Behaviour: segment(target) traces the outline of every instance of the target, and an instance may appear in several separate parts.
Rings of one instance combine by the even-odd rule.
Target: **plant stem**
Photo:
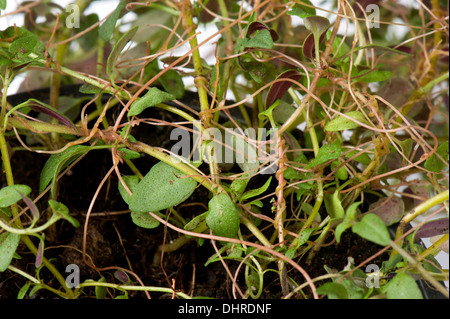
[[[201,111],[209,111],[209,106],[208,95],[206,89],[207,84],[205,79],[203,69],[201,57],[199,51],[199,47],[192,52],[192,56],[194,67],[196,73],[195,84],[198,90],[199,99]],[[197,37],[195,36],[196,32],[196,25],[193,21],[193,10],[191,2],[188,0],[181,0],[181,6],[182,10],[180,10],[183,14],[184,19],[183,24],[185,30],[189,30],[189,35],[191,39],[189,42],[192,49],[197,47],[198,45]],[[205,127],[209,127],[211,117],[207,115],[204,122]]]
[[[150,286],[138,286],[122,285],[110,283],[102,282],[83,282],[85,283],[80,283],[79,288],[88,287],[103,287],[116,289],[120,290],[141,291],[161,292],[166,293],[174,294],[185,299],[191,299],[191,297],[186,294],[182,292],[175,291],[171,288],[158,287]]]
[[[418,216],[432,208],[437,205],[449,199],[449,190],[445,190],[447,191],[442,192],[423,202],[417,206],[410,212],[403,217],[397,229],[395,238],[398,243],[398,245],[402,246],[403,240],[400,240],[400,238],[403,234],[406,226],[408,224]],[[395,255],[395,251],[392,251],[390,257],[391,260]]]
[[[32,235],[43,231],[59,220],[62,217],[60,217],[53,215],[47,222],[40,226],[35,228],[29,229],[23,229],[21,226],[21,229],[16,229],[18,228],[11,227],[5,223],[0,219],[0,227],[11,233],[13,233],[21,235]]]
[[[206,176],[203,176],[186,164],[178,160],[163,152],[158,149],[148,145],[141,142],[132,143],[128,141],[124,141],[124,144],[129,148],[138,152],[142,152],[147,154],[160,160],[176,168],[185,174],[194,179],[213,193],[215,193],[216,189],[214,185],[209,180]]]
[[[428,255],[433,254],[439,249],[441,245],[442,245],[447,241],[449,240],[449,233],[446,233],[438,240],[429,247],[418,256],[421,258],[426,258]]]
[[[449,299],[449,293],[446,288],[439,283],[433,276],[428,273],[428,271],[423,268],[422,265],[398,244],[391,240],[390,244],[394,249],[396,251],[405,258],[408,262],[409,263],[421,273],[425,280],[429,281],[434,287],[435,288],[445,296]]]

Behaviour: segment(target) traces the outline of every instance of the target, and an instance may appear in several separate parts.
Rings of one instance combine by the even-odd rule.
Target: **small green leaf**
[[[337,189],[332,195],[328,193],[326,193],[324,199],[327,212],[331,218],[335,218],[339,219],[344,217],[345,213],[341,203],[341,201],[339,197],[339,192]]]
[[[117,152],[120,157],[124,159],[135,159],[140,158],[140,153],[133,151],[127,148],[123,147],[118,149]]]
[[[107,294],[107,288],[103,286],[95,286],[95,293],[96,299],[105,299],[105,298]],[[106,278],[102,276],[98,281],[99,283],[103,283],[106,282]]]
[[[100,26],[99,31],[100,38],[104,41],[107,42],[109,41],[113,32],[118,19],[120,14],[126,3],[126,0],[120,0],[120,1],[113,13],[106,19],[104,23]]]
[[[19,299],[19,300],[24,298],[28,290],[31,285],[31,283],[29,280],[19,291],[17,295],[17,299]]]
[[[289,15],[294,15],[299,17],[303,19],[304,18],[317,15],[316,14],[316,10],[315,9],[309,0],[303,0],[302,3],[297,3],[291,8],[292,9],[286,13]],[[308,4],[309,6],[304,5],[304,4]]]
[[[131,216],[133,223],[140,227],[148,229],[152,229],[158,227],[160,223],[160,222],[153,217],[148,213],[141,213],[131,212]]]
[[[353,223],[347,220],[345,220],[342,222],[336,227],[335,232],[335,236],[337,243],[340,243],[340,240],[342,235],[348,228],[352,227]]]
[[[364,165],[369,165],[371,161],[371,159],[367,153],[362,153],[360,154],[354,158],[352,159],[355,161]],[[355,150],[355,151],[348,152],[345,156],[348,158],[350,158],[354,155],[358,153],[359,152]]]
[[[360,126],[361,125],[352,120],[350,120],[353,119],[364,124],[369,124],[363,114],[359,111],[350,111],[352,112],[345,113],[346,117],[340,115],[337,116],[332,120],[326,124],[325,129],[327,131],[341,131],[355,128]],[[349,117],[352,119],[348,119],[347,117]]]
[[[138,115],[147,108],[167,101],[174,100],[175,96],[166,92],[162,91],[155,87],[152,87],[144,96],[137,100],[132,103],[128,112],[129,117]]]
[[[336,283],[332,282],[329,282],[317,288],[316,292],[321,295],[327,295],[329,299],[348,299],[348,294],[346,288],[341,284]]]
[[[367,74],[367,70],[364,70],[359,73],[356,78],[353,79],[353,82],[360,82],[365,83],[380,82],[384,81],[390,78],[392,74],[392,72],[383,70],[374,70]],[[360,74],[365,74],[359,77],[358,77]]]
[[[116,77],[117,77],[116,67],[115,66],[118,58],[123,50],[127,44],[135,35],[138,30],[138,26],[132,28],[127,32],[117,41],[112,50],[107,60],[106,67],[106,73],[111,81],[112,82],[114,82]]]
[[[434,152],[425,162],[424,167],[428,170],[434,172],[441,172],[444,168],[448,166],[449,156],[449,143],[450,142],[446,141],[445,142],[438,146],[436,152],[438,154],[447,162],[445,164]]]
[[[0,189],[0,207],[4,208],[8,207],[12,205],[21,199],[22,199],[22,194],[26,196],[31,193],[31,188],[29,187],[30,186],[17,184],[18,185],[14,185],[3,187],[5,188]]]
[[[235,194],[238,199],[239,199],[245,190],[249,182],[249,179],[245,178],[236,178],[238,179],[234,179],[230,186],[230,190]]]
[[[233,149],[236,150],[236,162],[243,172],[246,172],[249,176],[254,175],[257,171],[260,165],[260,163],[258,159],[258,155],[257,151],[254,146],[247,142],[242,136],[232,134],[232,141]]]
[[[6,9],[7,3],[7,1],[5,0],[0,0],[0,10],[2,10]]]
[[[298,248],[307,242],[310,236],[316,229],[317,228],[308,228],[304,230],[299,234],[297,245],[293,247],[291,246],[285,254],[286,257],[290,259],[294,258],[295,257],[295,253]]]
[[[387,228],[383,221],[377,216],[373,214],[366,214],[360,221],[352,226],[352,231],[357,234],[361,237],[374,243],[383,246],[389,245],[390,241],[390,236]]]
[[[350,221],[355,221],[357,216],[358,210],[359,209],[357,209],[360,204],[362,204],[361,200],[360,202],[355,202],[350,205],[347,209],[345,218]]]
[[[348,178],[348,173],[345,167],[346,166],[341,166],[340,168],[339,166],[343,163],[339,160],[336,160],[331,163],[331,170],[334,171],[337,167],[339,167],[337,170],[335,173],[335,175],[338,179],[343,180],[347,180]]]
[[[333,142],[334,143],[324,145],[320,148],[317,155],[305,168],[309,168],[324,164],[325,162],[336,159],[340,157],[342,151],[341,148],[341,143],[338,139]]]
[[[242,44],[243,48],[260,48],[271,49],[273,46],[273,40],[271,32],[267,29],[262,29],[257,31],[256,31],[255,35],[250,38],[245,38]]]
[[[271,175],[264,185],[258,188],[254,189],[252,189],[244,193],[240,199],[242,201],[259,195],[266,191],[270,184],[272,177]]]
[[[60,171],[66,167],[77,158],[91,149],[91,147],[82,145],[74,145],[59,153],[51,155],[45,164],[41,172],[40,179],[40,183],[39,190],[41,194],[52,180],[52,196],[54,197],[53,191],[56,178]]]
[[[386,291],[388,299],[423,299],[422,294],[416,282],[412,277],[405,273],[401,272],[396,275],[387,285],[387,291]]]
[[[236,209],[235,205],[229,196],[225,193],[220,193],[211,199],[208,204],[209,209],[208,214],[206,218],[206,222],[208,226],[212,231],[214,235],[225,237],[235,237],[239,229],[240,223],[239,215]]]
[[[136,175],[124,175],[126,176],[122,176],[122,178],[127,186],[130,190],[133,193],[140,180],[138,176]],[[125,203],[129,204],[130,198],[131,197],[125,189],[123,185],[119,181],[118,185],[118,189]]]
[[[76,228],[80,226],[80,223],[76,219],[69,215],[69,210],[67,206],[61,203],[54,200],[49,200],[49,205],[55,215],[56,214],[61,215],[62,217],[68,221]]]
[[[20,235],[14,233],[4,232],[0,236],[0,272],[5,271],[10,264],[16,250],[18,246],[20,239]]]
[[[178,72],[172,69],[171,69],[167,71],[162,75],[158,79],[162,86],[163,86],[164,90],[171,94],[177,99],[181,99],[184,95],[185,89],[184,83],[182,78]]]
[[[131,211],[138,213],[156,212],[179,204],[189,198],[197,186],[197,182],[192,178],[187,176],[183,173],[170,165],[160,161],[156,164],[150,170],[139,183],[136,187],[129,201],[129,207]]]
[[[188,231],[199,232],[201,232],[207,229],[206,220],[206,218],[208,214],[208,212],[206,212],[204,213],[199,215],[195,217],[184,226],[184,229]]]
[[[320,16],[310,16],[304,18],[304,24],[306,28],[307,29],[313,33],[315,37],[319,37],[326,31],[327,31],[330,26],[330,23],[328,19]]]

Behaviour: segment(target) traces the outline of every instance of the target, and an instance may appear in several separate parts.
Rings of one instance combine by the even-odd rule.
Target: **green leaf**
[[[20,235],[14,233],[4,232],[0,236],[0,272],[5,271],[10,264],[16,250],[18,246],[20,239]]]
[[[264,185],[258,188],[254,189],[252,189],[244,193],[240,199],[242,201],[259,195],[266,191],[270,184],[272,177],[271,175]]]
[[[339,197],[339,192],[337,189],[332,195],[328,193],[326,193],[324,197],[325,205],[327,212],[331,218],[343,218],[345,214],[344,210],[342,206],[341,201]]]
[[[292,7],[290,11],[287,12],[288,15],[294,15],[299,17],[303,19],[304,18],[316,15],[316,11],[314,7],[310,7],[302,4],[307,4],[311,6],[312,6],[311,2],[308,0],[303,0],[302,3],[297,3]]]
[[[401,272],[396,275],[387,285],[387,291],[386,291],[388,299],[423,299],[422,294],[416,282],[412,277],[405,273]]]
[[[184,229],[188,231],[199,232],[201,232],[207,229],[206,218],[208,214],[208,212],[203,213],[195,217],[184,226]]]
[[[118,5],[114,11],[105,21],[100,27],[99,30],[99,34],[102,40],[106,42],[108,42],[110,39],[120,14],[126,3],[126,0],[120,0],[120,1]]]
[[[387,228],[383,221],[377,216],[373,214],[366,214],[360,221],[352,226],[352,231],[357,234],[361,237],[374,243],[383,246],[389,245],[390,241],[390,236]]]
[[[331,163],[331,170],[334,171],[337,167],[339,167],[337,170],[335,173],[335,175],[338,179],[343,180],[347,180],[348,178],[348,173],[345,167],[346,166],[341,166],[340,168],[339,166],[343,163],[339,160],[336,160]]]
[[[122,178],[132,193],[133,193],[137,186],[140,180],[138,176],[136,175],[124,175],[126,176],[122,176]],[[118,185],[118,189],[125,203],[129,204],[130,199],[131,195],[128,194],[121,182],[119,182]]]
[[[183,173],[170,165],[160,161],[156,164],[150,170],[139,183],[136,187],[129,201],[129,207],[131,211],[138,213],[154,212],[169,208],[177,205],[189,198],[197,186],[197,182],[192,178],[187,176]]]
[[[441,172],[444,168],[448,166],[449,156],[449,141],[446,141],[437,147],[436,153],[440,155],[447,163],[444,163],[434,152],[425,162],[424,167],[428,170],[434,172]]]
[[[171,69],[167,71],[161,76],[158,79],[165,91],[169,92],[168,93],[173,95],[176,99],[180,99],[183,97],[185,90],[184,82],[183,82],[182,78],[178,72],[172,69]]]
[[[138,26],[132,28],[127,32],[117,41],[112,50],[107,60],[106,67],[106,73],[111,81],[112,82],[114,82],[117,76],[117,72],[115,66],[118,58],[123,50],[127,44],[135,35],[138,30]]]
[[[2,10],[6,9],[7,3],[7,1],[5,0],[0,0],[0,10]]]
[[[364,165],[369,165],[371,161],[371,159],[367,153],[361,153],[360,155],[356,156],[353,160]],[[354,150],[356,151],[351,151],[345,154],[347,155],[344,155],[348,158],[350,158],[354,155],[358,153],[358,151]]]
[[[206,218],[206,222],[208,226],[212,231],[214,235],[225,237],[235,237],[239,229],[240,223],[239,215],[234,203],[229,196],[225,193],[220,193],[211,199],[208,204],[209,209],[208,214]]]
[[[305,229],[299,234],[298,241],[295,247],[289,247],[288,251],[285,254],[286,257],[291,259],[295,257],[295,251],[301,246],[307,242],[310,236],[316,229],[317,228],[308,228],[306,229]]]
[[[124,147],[122,148],[118,148],[117,152],[120,157],[124,159],[136,159],[141,157],[139,156],[141,156],[139,152],[136,152]]]
[[[105,299],[105,298],[107,294],[107,288],[103,286],[95,286],[95,293],[96,299]],[[106,282],[106,278],[102,276],[98,281],[99,283],[103,283]]]
[[[12,205],[21,199],[22,199],[22,195],[20,195],[20,193],[26,196],[31,193],[31,189],[29,186],[25,185],[17,184],[18,185],[14,185],[3,187],[5,188],[0,189],[0,207],[4,208]]]
[[[153,217],[148,213],[141,213],[131,212],[131,216],[133,223],[140,227],[148,229],[152,229],[158,227],[160,223],[160,222]]]
[[[359,111],[350,111],[352,112],[345,113],[346,117],[340,115],[337,116],[332,120],[326,124],[325,129],[327,131],[341,131],[355,128],[360,126],[361,125],[352,120],[350,120],[353,119],[360,122],[364,124],[369,124],[366,119],[364,115],[364,114]],[[347,117],[349,117],[352,119],[348,119]]]
[[[342,151],[341,148],[341,143],[338,139],[333,142],[334,143],[324,145],[320,148],[317,155],[305,168],[309,168],[324,164],[327,161],[336,159],[340,157]]]
[[[337,243],[340,243],[340,240],[342,235],[348,228],[352,227],[353,223],[347,220],[345,220],[342,222],[336,227],[335,232],[335,236]]]
[[[348,294],[346,288],[341,284],[336,283],[332,282],[329,282],[317,288],[316,292],[321,295],[327,295],[329,299],[348,299]]]
[[[269,30],[267,29],[264,29],[256,31],[255,35],[250,38],[245,38],[242,44],[243,48],[260,48],[271,49],[273,46],[273,39],[271,34]]]
[[[31,283],[29,280],[19,291],[17,295],[17,299],[23,299],[25,296],[28,290],[31,285]]]
[[[361,286],[361,282],[359,281],[358,283],[353,280],[346,279],[342,279],[339,283],[344,286],[348,295],[348,299],[363,299],[366,294],[367,290],[367,288],[363,286]],[[340,279],[335,279],[336,281]]]
[[[238,179],[234,179],[230,186],[230,189],[237,199],[241,198],[241,196],[245,190],[249,182],[249,179],[245,178],[236,178]]]
[[[358,76],[362,74],[362,76],[354,78],[353,81],[354,82],[370,83],[375,82],[381,82],[386,80],[390,78],[392,74],[392,72],[388,71],[378,70],[374,70],[367,74],[367,70],[362,70],[364,71],[359,72]]]
[[[95,28],[84,34],[78,39],[82,47],[85,52],[89,52],[91,49],[97,45],[98,37],[98,28]],[[99,22],[99,18],[97,14],[93,13],[81,17],[80,22],[80,27],[77,32],[81,33],[95,24]]]
[[[144,96],[137,100],[132,103],[128,112],[129,117],[138,115],[147,108],[167,101],[174,100],[175,96],[166,92],[162,91],[155,87],[152,87]]]
[[[79,228],[80,224],[76,219],[69,215],[69,210],[67,206],[61,203],[54,200],[49,200],[49,205],[52,210],[54,214],[60,215],[65,219],[71,223],[75,228]]]
[[[52,183],[51,191],[54,198],[54,187],[56,178],[58,174],[78,157],[92,149],[91,147],[87,146],[80,145],[76,145],[72,146],[61,152],[56,154],[52,154],[45,164],[41,172],[40,179],[39,192],[42,193],[51,181]]]
[[[257,151],[254,146],[247,142],[242,136],[232,134],[232,142],[233,148],[236,152],[236,162],[243,172],[245,172],[250,176],[255,174],[259,168],[260,164]]]
[[[314,34],[314,37],[319,37],[326,31],[327,31],[330,26],[330,23],[328,19],[320,16],[310,16],[304,18],[304,24],[306,28]]]

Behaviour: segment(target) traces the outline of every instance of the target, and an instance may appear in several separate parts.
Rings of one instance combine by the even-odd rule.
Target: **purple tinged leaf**
[[[77,129],[75,126],[68,118],[61,114],[55,109],[51,107],[51,106],[44,103],[35,99],[29,99],[25,104],[25,105],[38,112],[40,112],[48,115],[56,119],[66,125],[77,131]]]
[[[405,209],[403,199],[396,196],[392,196],[387,198],[382,198],[377,201],[369,206],[369,212],[376,215],[382,219],[386,226],[389,226],[395,223],[400,221],[404,214]]]
[[[36,257],[35,265],[36,267],[40,267],[42,263],[43,252],[44,248],[43,240],[40,240],[37,250]]]
[[[260,22],[255,21],[250,24],[247,30],[247,34],[246,35],[247,37],[259,30],[265,30],[263,29],[269,30],[270,33],[273,41],[277,41],[279,37],[276,31],[272,29],[270,29],[264,24]]]
[[[115,278],[119,280],[120,282],[124,283],[128,283],[130,280],[128,276],[125,272],[121,270],[117,270],[114,274]]]
[[[33,216],[33,219],[37,220],[39,217],[39,212],[36,206],[32,200],[20,192],[21,191],[16,190],[21,196],[23,200],[30,209],[31,212]]]
[[[320,16],[312,16],[304,18],[304,24],[306,28],[307,29],[312,32],[315,36],[321,36],[327,31],[330,26],[330,23],[328,19]]]
[[[413,53],[413,52],[412,48],[404,45],[400,45],[402,46],[390,46],[390,48],[412,55]]]
[[[449,218],[441,218],[443,219],[439,219],[433,220],[424,224],[423,226],[418,229],[415,235],[415,238],[427,238],[435,236],[444,234],[449,232]]]
[[[308,35],[303,44],[302,51],[303,51],[303,55],[310,59],[314,59],[315,45],[314,40],[314,36],[312,32],[310,35]],[[319,43],[320,45],[323,41],[325,37],[325,33],[324,33],[320,36]]]
[[[269,90],[266,100],[266,107],[270,107],[276,100],[281,98],[294,83],[290,81],[278,81],[273,84]],[[295,70],[288,70],[278,76],[277,80],[282,79],[288,79],[296,81],[300,81],[299,80],[301,76],[299,72]]]

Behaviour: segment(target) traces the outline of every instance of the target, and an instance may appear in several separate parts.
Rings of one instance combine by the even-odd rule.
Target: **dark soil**
[[[118,192],[116,175],[112,174],[102,188],[95,203],[88,225],[86,255],[98,268],[109,267],[121,267],[133,271],[147,286],[171,287],[174,281],[176,289],[197,296],[220,298],[232,298],[232,284],[221,262],[214,262],[205,267],[205,263],[215,252],[211,243],[207,241],[201,246],[194,239],[177,251],[164,254],[161,262],[154,262],[159,258],[158,248],[162,243],[177,239],[180,235],[162,226],[151,230],[138,227],[131,220],[126,206]],[[64,274],[67,265],[76,263],[80,268],[82,282],[88,279],[97,280],[103,275],[108,282],[120,283],[114,276],[115,269],[99,272],[92,267],[84,264],[82,256],[84,229],[86,214],[95,192],[111,166],[111,152],[103,150],[90,152],[60,180],[57,200],[67,205],[72,216],[80,220],[81,226],[76,229],[66,221],[61,221],[46,231],[46,249],[44,255]],[[342,243],[321,248],[311,265],[303,265],[303,259],[298,262],[313,278],[326,273],[324,265],[341,271],[348,263],[347,256],[352,256],[357,264],[379,251],[380,247],[364,241],[350,232],[343,234]],[[34,190],[29,198],[36,198],[39,185],[39,176],[48,156],[26,151],[16,151],[12,156],[15,183],[28,185]],[[28,281],[10,270],[0,273],[0,299],[16,298],[18,291]],[[141,125],[131,132],[135,137],[152,145],[168,144],[168,132],[159,127],[153,132],[145,131],[146,125]],[[35,276],[35,258],[22,243],[17,252],[21,258],[12,260],[14,266]],[[272,271],[265,275],[265,288],[262,298],[281,298],[279,279]],[[185,218],[191,218],[205,211],[200,205],[186,206],[179,209]],[[202,203],[206,207],[209,195],[199,187],[190,200],[191,203]],[[156,161],[148,156],[144,156],[135,162],[141,172],[146,172]],[[59,287],[59,284],[44,267],[39,274],[40,278],[50,286]],[[41,299],[51,299],[58,297],[54,294],[41,288],[32,298]],[[145,116],[161,118],[168,121],[178,120],[167,114],[163,115],[153,109]],[[288,273],[297,283],[305,282],[300,274],[289,269]],[[48,197],[44,197],[37,203],[42,215],[45,213]],[[94,289],[84,289],[82,298],[95,298]],[[143,292],[129,292],[129,298],[147,298]],[[151,293],[152,298],[172,298],[171,294]],[[234,261],[226,261],[232,274],[239,264]],[[121,174],[131,174],[126,166],[120,165]],[[243,278],[239,276],[238,283],[243,290],[245,286]],[[110,290],[110,298],[122,293]],[[6,185],[3,173],[0,178],[1,185]],[[139,285],[136,279],[131,276],[132,284]]]

